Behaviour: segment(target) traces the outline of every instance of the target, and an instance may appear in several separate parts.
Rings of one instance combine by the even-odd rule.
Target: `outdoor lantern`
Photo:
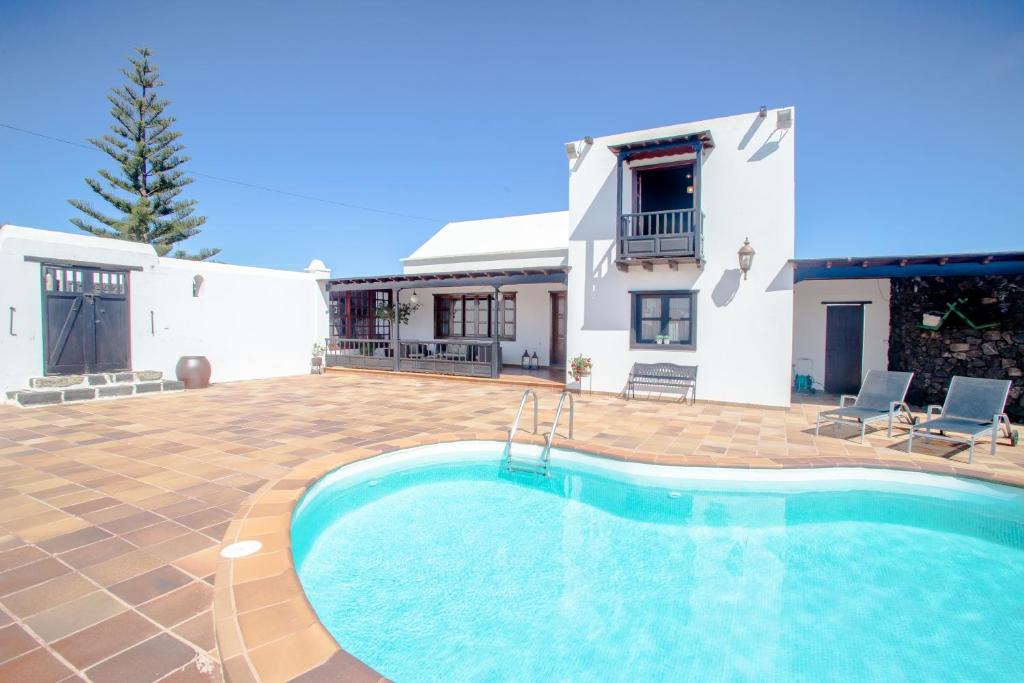
[[[748,237],[744,242],[743,246],[738,250],[739,267],[743,274],[743,278],[747,279],[747,274],[751,267],[752,261],[755,254],[755,250],[750,245]]]
[[[524,352],[521,359],[521,365],[522,369],[530,369],[530,357],[528,351],[524,349]]]
[[[531,369],[539,369],[539,359],[536,352],[533,352],[531,360]]]
[[[418,305],[419,303],[419,298],[417,294],[415,288],[410,298],[410,303],[414,306]]]

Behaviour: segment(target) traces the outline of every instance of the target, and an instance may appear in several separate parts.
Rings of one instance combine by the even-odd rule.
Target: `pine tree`
[[[117,215],[107,215],[84,201],[71,199],[69,203],[105,227],[98,227],[78,217],[69,220],[82,230],[99,236],[151,243],[160,256],[167,254],[173,246],[199,233],[206,217],[193,215],[197,201],[178,199],[182,189],[193,181],[180,169],[190,158],[178,155],[185,147],[177,141],[182,133],[170,130],[176,119],[164,113],[170,101],[159,99],[156,89],[163,85],[156,66],[150,62],[151,51],[146,47],[136,49],[138,57],[129,59],[132,68],[120,69],[129,82],[113,89],[108,97],[115,122],[111,127],[112,133],[88,141],[113,158],[119,167],[117,175],[103,168],[97,172],[111,186],[107,190],[94,177],[85,179],[90,188],[116,210]],[[204,260],[217,254],[220,249],[204,249],[192,256],[181,250],[176,251],[173,257]],[[126,199],[117,190],[130,195]]]

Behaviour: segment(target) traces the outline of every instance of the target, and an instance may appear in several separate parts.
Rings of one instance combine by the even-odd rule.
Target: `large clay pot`
[[[176,366],[176,375],[178,380],[184,383],[186,389],[208,388],[212,370],[209,360],[204,356],[183,356],[179,360]]]

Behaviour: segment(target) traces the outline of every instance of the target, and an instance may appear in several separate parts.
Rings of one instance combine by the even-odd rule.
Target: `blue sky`
[[[226,262],[294,268],[320,257],[339,274],[389,273],[444,221],[567,208],[565,140],[756,110],[760,104],[797,106],[797,255],[816,256],[1024,249],[1024,2],[728,2],[335,2],[220,2],[181,0],[171,4],[67,1],[0,0],[0,122],[74,140],[105,133],[110,122],[105,95],[136,44],[153,48],[194,171],[417,217],[397,216],[308,201],[199,177],[189,190],[209,222],[188,247],[220,246]],[[0,221],[72,231],[68,198],[92,198],[82,179],[106,163],[106,156],[0,128]]]

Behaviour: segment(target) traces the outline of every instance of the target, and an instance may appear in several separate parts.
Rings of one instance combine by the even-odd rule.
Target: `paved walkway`
[[[200,392],[34,409],[0,407],[0,681],[208,681],[221,679],[212,619],[213,577],[219,543],[231,518],[251,492],[313,458],[360,446],[397,445],[423,435],[454,432],[487,434],[507,428],[521,391],[512,385],[339,372],[321,377],[300,377],[220,385]],[[880,431],[861,446],[848,427],[835,439],[828,428],[816,439],[812,422],[821,400],[802,400],[786,411],[698,403],[694,408],[673,402],[583,395],[577,402],[576,440],[624,458],[634,454],[672,464],[759,467],[856,465],[887,466],[965,474],[1024,485],[1024,448],[1000,447],[996,457],[979,447],[973,466],[966,466],[966,455],[938,443],[908,457],[902,432],[891,441]],[[542,416],[550,418],[558,392],[540,390]]]

